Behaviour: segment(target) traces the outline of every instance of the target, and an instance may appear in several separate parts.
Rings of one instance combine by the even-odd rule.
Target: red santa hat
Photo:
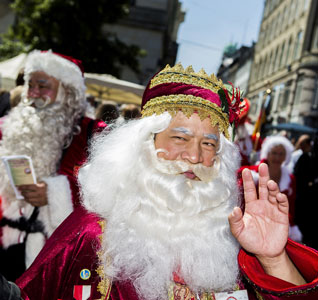
[[[43,71],[48,75],[53,77],[62,82],[65,86],[69,86],[75,89],[78,94],[84,98],[85,98],[85,92],[86,88],[83,75],[83,69],[81,61],[68,56],[52,52],[51,50],[47,51],[33,50],[28,56],[26,62],[24,71],[25,73],[25,81],[27,85],[31,73],[38,71]]]

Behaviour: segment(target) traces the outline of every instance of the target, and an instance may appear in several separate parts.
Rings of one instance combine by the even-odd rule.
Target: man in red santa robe
[[[78,189],[75,176],[79,167],[85,160],[88,140],[95,131],[105,127],[105,123],[92,120],[84,117],[86,105],[84,77],[81,61],[49,51],[41,51],[35,50],[28,55],[24,71],[25,84],[21,103],[10,111],[4,119],[1,127],[2,137],[0,148],[0,156],[17,155],[28,155],[32,160],[38,184],[26,185],[18,187],[24,199],[19,201],[15,195],[4,167],[0,169],[0,186],[1,208],[0,212],[1,222],[0,241],[1,247],[0,260],[1,270],[10,278],[14,277],[20,272],[19,261],[23,270],[24,259],[23,250],[25,242],[25,261],[27,268],[42,248],[46,240],[66,217],[71,213],[75,206],[79,206]]]
[[[239,93],[233,91],[231,97],[222,82],[202,71],[195,73],[190,67],[185,70],[180,64],[172,68],[168,66],[152,78],[143,96],[143,119],[128,122],[94,140],[88,162],[79,172],[79,176],[84,206],[74,211],[53,234],[31,267],[17,280],[16,285],[5,282],[4,286],[13,299],[110,299],[114,300],[211,299],[297,299],[315,299],[318,295],[318,255],[316,251],[288,240],[288,201],[275,182],[270,180],[267,165],[260,166],[259,198],[249,169],[243,171],[244,189],[246,203],[244,213],[240,208],[238,188],[236,182],[236,172],[239,165],[239,153],[230,136],[229,125],[235,121],[238,111]]]

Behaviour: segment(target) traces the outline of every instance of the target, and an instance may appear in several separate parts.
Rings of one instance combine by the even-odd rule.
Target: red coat
[[[38,299],[55,300],[59,299],[66,300],[72,300],[75,286],[89,286],[90,295],[88,299],[139,300],[136,292],[131,282],[116,281],[112,283],[110,278],[105,277],[103,270],[100,266],[98,254],[104,221],[94,214],[88,212],[80,207],[73,212],[53,234],[32,265],[16,282],[22,291],[22,298],[29,300]],[[259,262],[253,255],[241,250],[238,256],[239,267],[241,272],[242,280],[239,285],[241,289],[247,289],[250,300],[265,299],[284,299],[293,300],[300,299],[311,300],[318,299],[318,252],[312,249],[289,240],[286,249],[291,259],[308,283],[304,285],[298,286],[265,274]]]

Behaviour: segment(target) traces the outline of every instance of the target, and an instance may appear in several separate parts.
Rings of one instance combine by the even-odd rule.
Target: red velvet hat
[[[240,91],[231,85],[226,85],[213,74],[209,76],[203,69],[196,74],[190,65],[185,70],[180,63],[173,67],[167,66],[153,77],[146,88],[143,96],[142,105],[142,113],[143,117],[150,116],[154,114],[161,114],[167,110],[173,117],[178,111],[182,111],[185,115],[189,117],[194,113],[198,113],[201,119],[210,118],[212,126],[218,126],[220,131],[229,139],[228,129],[230,124],[235,126],[238,120],[240,97]]]

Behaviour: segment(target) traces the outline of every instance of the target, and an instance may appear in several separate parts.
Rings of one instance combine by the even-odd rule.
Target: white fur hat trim
[[[42,71],[51,76],[57,79],[62,82],[66,86],[70,86],[75,88],[76,92],[83,96],[85,95],[86,86],[85,88],[84,78],[80,69],[75,63],[54,53],[50,50],[46,52],[43,52],[39,50],[34,50],[28,55],[25,66],[25,82],[28,83],[30,74],[37,71]]]

